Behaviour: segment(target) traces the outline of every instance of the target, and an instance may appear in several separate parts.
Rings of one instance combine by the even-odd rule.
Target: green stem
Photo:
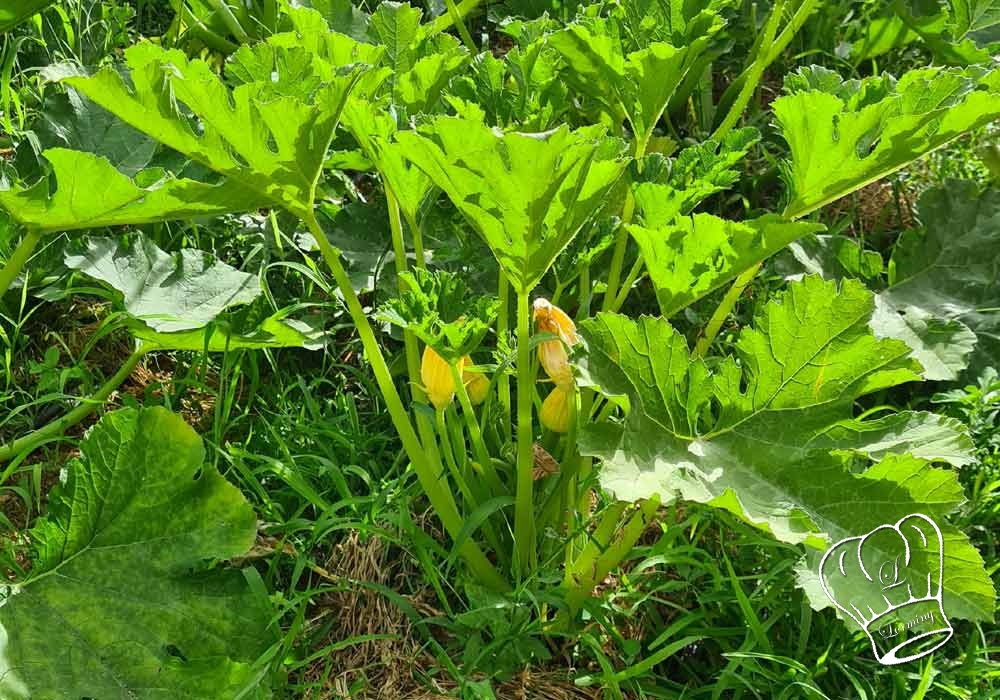
[[[395,258],[397,274],[407,271],[408,263],[398,201],[390,187],[386,186],[385,191]],[[411,331],[405,330],[403,334],[411,398],[413,402],[427,405],[426,395],[420,383],[420,353],[417,339]],[[429,461],[432,467],[440,471],[442,467],[431,420],[425,411],[416,411],[416,422],[421,442],[427,448]],[[419,249],[418,267],[423,267],[422,244]],[[400,292],[405,291],[400,278],[398,287]],[[416,231],[415,222],[410,221],[411,228]]]
[[[422,269],[426,269],[426,265],[425,252],[422,239],[422,232],[416,218],[408,213],[404,212],[405,219],[410,229],[413,242],[415,257],[415,267]]]
[[[435,412],[437,429],[445,462],[470,511],[476,508],[477,502],[456,460],[454,448],[449,430],[445,420],[445,408],[438,408]]]
[[[763,48],[764,55],[757,54],[747,70],[747,77],[738,95],[726,115],[723,121],[710,138],[717,141],[721,140],[735,125],[742,115],[758,85],[764,71],[773,59],[770,49],[772,45],[785,8],[785,2],[779,2],[774,5],[772,13],[757,47],[758,51]]]
[[[641,273],[644,266],[644,259],[640,255],[633,264],[625,280],[622,284],[619,292],[610,311],[617,312],[624,303],[627,298],[630,291]]]
[[[756,83],[763,72],[785,49],[818,5],[819,0],[803,0],[784,29],[769,46],[764,47],[763,42],[759,42],[755,49],[753,62],[730,84],[719,101],[718,111],[727,110],[727,120],[732,111],[730,107],[736,98],[745,88],[751,77],[760,65],[759,72],[752,89],[756,87]],[[766,51],[761,59],[759,53],[762,48]]]
[[[456,392],[473,448],[473,452],[482,470],[485,479],[490,486],[495,496],[503,495],[506,491],[495,470],[488,451],[467,390],[457,366],[451,365],[453,380],[456,388]]]
[[[146,352],[141,348],[134,351],[117,372],[89,397],[80,401],[77,406],[62,417],[0,448],[0,462],[7,462],[22,453],[31,452],[52,439],[60,436],[68,429],[78,424],[103,406],[108,398],[131,374]],[[8,475],[5,473],[0,481],[2,484]]]
[[[464,44],[471,54],[475,55],[478,51],[470,34],[463,21],[462,15],[453,0],[445,0],[448,14],[451,18],[452,23],[456,28]]]
[[[590,280],[590,265],[584,267],[580,274],[578,283],[579,287],[579,305],[578,318],[586,318],[590,316],[590,308],[593,292]]]
[[[497,335],[505,344],[509,337],[509,324],[510,288],[506,275],[502,269],[499,273],[498,292],[498,302]],[[509,443],[512,439],[512,424],[510,379],[505,367],[501,366],[498,381],[498,394],[503,411],[502,421],[501,422],[506,433],[505,438]]]
[[[631,220],[634,213],[635,201],[630,187],[626,194],[619,231],[608,275],[607,285],[602,304],[602,311],[610,311],[618,295],[619,284],[629,237],[627,227]]]
[[[515,559],[515,574],[521,582],[534,570],[536,557],[533,502],[533,439],[532,406],[534,389],[531,379],[530,319],[529,290],[517,290],[517,457],[514,536],[517,555]]]
[[[737,277],[733,284],[713,314],[696,344],[692,356],[697,357],[704,356],[720,329],[723,323],[746,287],[752,281],[759,269],[761,264],[757,263]]]
[[[276,211],[273,207],[268,213],[269,221],[271,225],[276,247],[281,254],[284,254],[284,249],[282,241],[282,236],[277,219]]]
[[[608,575],[612,569],[623,561],[645,530],[660,504],[657,497],[640,502],[635,513],[621,526],[621,518],[627,508],[632,505],[621,502],[615,503],[606,510],[582,553],[567,570],[563,586],[567,589],[566,601],[571,611],[578,610],[596,585]]]
[[[314,215],[310,213],[303,219],[315,238],[323,256],[342,294],[349,313],[356,327],[365,352],[393,423],[423,489],[450,537],[457,540],[463,529],[463,522],[454,499],[431,462],[409,419],[371,326],[346,272],[339,259],[339,252],[331,245]],[[475,576],[484,584],[500,590],[507,590],[511,587],[500,575],[475,542],[467,539],[460,545],[460,551]]]
[[[405,243],[398,201],[390,188],[386,185],[385,190],[397,274],[398,288],[401,293],[405,291],[405,285],[401,276],[408,268]],[[404,344],[410,387],[416,386],[420,378],[420,360],[417,339],[411,331],[404,330]]]
[[[40,230],[28,229],[19,243],[0,271],[0,299],[4,296],[13,282],[21,272],[33,253],[43,234]]]
[[[432,22],[426,26],[426,37],[430,37],[447,30],[455,21],[456,17],[449,11],[439,16]],[[461,19],[469,15],[472,11],[478,7],[482,0],[462,0],[456,7],[457,18]]]

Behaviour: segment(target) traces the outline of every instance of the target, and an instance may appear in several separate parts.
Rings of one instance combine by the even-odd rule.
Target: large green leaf
[[[230,90],[205,61],[188,59],[180,50],[167,50],[150,43],[138,43],[125,51],[131,86],[115,68],[105,67],[92,77],[72,75],[66,67],[52,73],[125,122],[232,181],[299,216],[311,215],[317,183],[343,105],[365,67],[349,62],[372,56],[370,49],[344,36],[330,33],[317,13],[309,11],[315,22],[300,32],[274,35],[266,43],[274,50],[250,55],[252,49],[244,46],[242,64],[258,66],[241,77],[255,78]],[[311,95],[294,94],[287,89],[291,81],[281,79],[282,71],[294,70],[297,80],[302,80],[303,61],[279,57],[306,50],[311,58],[309,69],[318,79]],[[268,79],[259,79],[261,61],[269,58],[272,64]]]
[[[25,20],[52,4],[55,0],[8,0],[0,10],[0,32],[5,32],[12,29]]]
[[[47,91],[41,110],[41,122],[34,129],[39,144],[47,148],[62,147],[106,157],[117,170],[130,177],[135,177],[150,164],[158,145],[156,141],[119,120],[102,108],[94,104],[72,89],[63,92]]]
[[[688,45],[678,47],[662,41],[653,42],[630,53],[623,44],[617,25],[609,20],[591,19],[586,22],[574,23],[548,37],[548,43],[562,55],[566,65],[563,74],[575,90],[590,97],[602,105],[605,112],[615,120],[627,119],[640,150],[644,150],[653,130],[678,86],[683,82],[689,69],[707,45],[710,34],[721,28],[721,22],[708,26],[706,35],[693,39]]]
[[[823,225],[803,222],[791,222],[775,214],[744,222],[729,221],[707,214],[696,214],[690,217],[679,217],[674,223],[654,229],[632,224],[627,228],[638,244],[655,290],[662,314],[667,318],[733,279],[744,271],[770,256],[801,236],[823,230]],[[649,193],[641,190],[639,197]]]
[[[218,321],[201,328],[167,333],[156,331],[138,320],[129,321],[128,327],[133,336],[142,343],[143,350],[184,350],[196,352],[223,352],[239,350],[256,350],[272,348],[302,348],[310,350],[323,349],[327,337],[321,328],[316,328],[303,321],[288,317],[288,311],[280,311],[261,320],[249,319],[238,319]]]
[[[920,414],[899,413],[873,421],[853,418],[853,402],[860,396],[919,378],[919,364],[907,358],[909,350],[901,341],[876,339],[868,327],[874,297],[859,283],[845,280],[838,292],[837,284],[808,276],[771,301],[753,327],[741,332],[734,357],[710,362],[690,356],[685,340],[665,320],[643,317],[637,321],[613,314],[602,314],[579,325],[587,348],[581,361],[582,379],[609,395],[627,398],[628,413],[624,422],[591,424],[581,427],[580,452],[602,459],[601,484],[621,500],[637,500],[657,495],[664,501],[676,496],[725,508],[783,540],[821,545],[854,533],[859,514],[867,510],[880,519],[884,501],[917,511],[920,500],[905,500],[892,483],[867,484],[851,473],[845,450],[882,459],[888,449],[961,464],[971,461],[971,442],[954,420],[919,420]],[[985,608],[971,599],[961,613],[981,618]]]
[[[369,101],[351,98],[345,107],[342,117],[344,126],[356,140],[367,158],[375,165],[386,184],[396,198],[408,221],[416,221],[418,209],[433,185],[425,173],[407,162],[397,145],[391,140],[398,130],[394,115],[389,111]]]
[[[37,552],[29,578],[5,587],[7,595],[0,606],[0,696],[8,700],[63,700],[71,698],[158,700],[231,700],[238,697],[266,697],[270,695],[253,663],[276,638],[269,626],[272,613],[266,599],[251,591],[243,572],[207,567],[206,562],[240,556],[253,546],[256,530],[255,514],[238,490],[205,461],[203,442],[181,418],[161,408],[119,411],[105,416],[81,444],[81,456],[68,465],[66,481],[52,494],[48,513],[30,533]]]
[[[66,254],[65,261],[67,266],[105,283],[120,294],[124,310],[130,317],[126,325],[146,350],[183,350],[217,352],[241,349],[259,349],[275,347],[303,347],[315,350],[323,346],[323,333],[303,322],[287,318],[287,313],[279,312],[265,318],[251,311],[222,317],[222,313],[233,306],[251,304],[261,292],[257,276],[239,271],[197,250],[186,249],[172,255],[165,252],[140,233],[129,242],[92,236],[77,249]]]
[[[969,36],[978,46],[989,46],[1000,42],[1000,2],[996,0],[950,0],[954,15],[954,29],[956,36],[961,37]]]
[[[924,367],[924,377],[929,380],[944,381],[955,380],[968,363],[977,341],[976,333],[959,320],[942,318],[921,307],[903,303],[898,305],[893,302],[891,292],[876,296],[876,308],[871,321],[871,327],[878,337],[896,338],[906,343],[913,350],[913,356]]]
[[[792,153],[786,168],[786,178],[792,191],[785,215],[794,218],[800,217],[895,171],[962,134],[1000,117],[1000,70],[930,68],[910,71],[897,82],[887,76],[845,81],[831,71],[815,67],[800,70],[786,81],[786,89],[792,93],[774,100],[773,107],[779,125]]]
[[[474,120],[444,117],[433,120],[418,132],[401,132],[396,136],[403,155],[421,169],[443,190],[485,240],[514,285],[521,289],[532,289],[594,211],[625,168],[617,141],[605,139],[601,127],[587,127],[572,132],[565,126],[540,134],[502,133]]]
[[[417,42],[423,11],[406,3],[398,3],[387,0],[380,3],[370,19],[370,30],[382,45],[386,46],[385,57],[386,65],[393,71],[390,80],[394,83],[399,75],[411,69],[416,61],[416,47],[413,45]]]
[[[28,187],[14,185],[0,191],[0,204],[20,225],[46,232],[53,232],[152,222],[251,210],[265,199],[232,180],[211,184],[185,179],[177,179],[160,171],[143,171],[135,181],[120,172],[106,159],[89,153],[56,148],[44,152],[45,159],[52,165],[57,187],[53,193],[47,177]]]
[[[931,372],[927,377],[935,379],[954,379],[965,366],[974,341],[978,339],[978,355],[984,359],[993,358],[1000,349],[1000,314],[995,311],[1000,305],[1000,190],[991,188],[980,193],[975,182],[951,181],[943,186],[926,191],[917,204],[922,226],[902,233],[889,264],[890,287],[879,295],[880,305],[884,307],[884,317],[872,319],[877,333],[901,338],[913,347],[917,357]]]
[[[203,327],[230,306],[251,303],[261,292],[256,275],[242,272],[197,250],[185,249],[173,255],[164,252],[151,240],[140,234],[136,239],[125,244],[113,238],[89,237],[78,252],[68,254],[65,259],[67,266],[109,284],[123,294],[126,312],[160,332],[172,332]]]
[[[964,491],[954,472],[933,468],[924,460],[898,455],[886,459],[854,478],[854,486],[871,490],[869,498],[879,500],[878,508],[854,507],[853,519],[848,529],[831,529],[830,541],[865,535],[876,528],[893,523],[916,512],[931,518],[941,530],[944,565],[942,579],[943,607],[947,617],[989,621],[993,619],[995,604],[995,589],[991,580],[985,573],[983,558],[963,532],[948,523],[946,518],[964,499]],[[820,551],[809,550],[798,567],[797,579],[815,610],[833,606],[819,582]],[[827,586],[839,601],[882,603],[880,587],[873,591],[869,583],[845,577],[827,581]],[[911,581],[922,579],[929,570],[937,581],[938,562],[936,558],[923,558],[926,553],[914,552],[916,561],[911,572],[917,574]],[[877,547],[876,551],[887,555],[879,561],[891,561],[900,553],[890,548]],[[838,611],[839,616],[850,626],[856,627],[855,622]],[[844,507],[831,499],[828,508]],[[815,478],[822,479],[824,474],[818,473]]]

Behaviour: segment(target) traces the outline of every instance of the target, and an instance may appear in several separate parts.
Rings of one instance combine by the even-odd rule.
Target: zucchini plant
[[[0,293],[7,293],[41,240],[55,233],[266,209],[285,211],[315,242],[360,341],[410,466],[458,555],[480,585],[500,591],[536,585],[555,561],[560,568],[558,625],[570,624],[594,588],[625,558],[663,503],[680,499],[713,505],[805,550],[800,581],[817,608],[827,604],[810,580],[815,555],[837,539],[920,510],[943,519],[955,503],[934,496],[956,485],[954,468],[971,461],[971,443],[956,421],[918,410],[855,416],[857,399],[941,372],[919,338],[945,304],[884,321],[884,308],[914,302],[915,262],[900,257],[896,283],[877,297],[857,281],[806,276],[769,300],[732,344],[719,338],[722,325],[766,258],[825,227],[810,214],[1000,116],[1000,71],[992,65],[940,66],[847,80],[822,67],[806,66],[785,77],[766,138],[788,144],[778,161],[785,189],[783,206],[737,221],[697,209],[740,181],[743,159],[763,138],[758,127],[738,128],[765,73],[817,3],[775,2],[737,82],[684,138],[678,129],[712,80],[712,62],[727,49],[726,2],[624,2],[589,4],[565,25],[546,18],[509,24],[513,47],[506,55],[476,54],[408,4],[383,2],[370,17],[285,5],[266,39],[239,36],[221,74],[210,62],[145,41],[128,48],[122,65],[50,67],[45,78],[77,93],[197,167],[198,179],[154,169],[127,176],[96,154],[58,148],[43,153],[52,173],[33,183],[10,182],[0,192],[0,204],[18,225],[20,239],[0,272]],[[213,324],[223,310],[260,292],[246,275],[221,264],[170,257],[144,241],[128,246],[91,235],[66,264],[123,292],[123,325],[136,337],[136,357],[153,350],[311,345],[318,335],[280,314],[249,330]],[[330,181],[344,162],[370,171],[384,190],[398,285],[394,298],[374,309],[358,294],[330,228],[340,205]],[[945,605],[953,616],[974,620],[992,618],[994,591],[980,557],[961,530],[945,525]],[[480,294],[458,272],[437,267],[429,237],[442,208],[478,237],[496,263],[470,262],[492,273],[490,294]],[[719,301],[692,345],[671,323],[711,295]],[[84,417],[80,411],[0,450],[9,460]],[[402,329],[403,376],[397,382],[384,322]],[[166,296],[146,292],[180,265],[184,287]],[[631,315],[641,289],[652,290],[657,315]],[[111,391],[103,389],[84,407],[90,412]]]

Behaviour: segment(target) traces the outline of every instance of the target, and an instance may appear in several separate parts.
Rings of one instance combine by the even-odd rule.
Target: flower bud
[[[466,388],[470,400],[473,405],[478,405],[484,402],[487,396],[490,386],[490,382],[484,374],[480,372],[463,371],[462,378]],[[473,363],[470,357],[466,356],[463,360],[466,366],[472,365]]]
[[[538,355],[540,363],[548,376],[559,386],[572,384],[573,380],[566,347],[575,345],[579,340],[574,323],[566,313],[543,298],[537,298],[533,305],[534,312],[533,316],[539,331],[555,334],[560,339],[541,342],[538,347]]]
[[[450,365],[438,354],[430,346],[426,346],[423,354],[421,366],[421,380],[430,402],[436,409],[440,410],[447,406],[454,398],[455,386]],[[464,357],[458,363],[460,372],[465,363]]]
[[[543,401],[539,416],[541,422],[544,427],[556,433],[565,433],[569,431],[571,415],[571,406],[570,401],[574,400],[574,391],[571,385],[557,385]]]

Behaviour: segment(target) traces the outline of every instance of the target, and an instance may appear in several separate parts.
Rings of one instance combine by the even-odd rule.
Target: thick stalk
[[[0,299],[4,296],[13,282],[21,272],[30,258],[42,236],[42,232],[29,228],[3,267],[0,271]]]
[[[626,194],[619,231],[608,275],[607,285],[602,303],[602,311],[610,311],[617,298],[622,269],[627,248],[629,237],[627,226],[630,222],[634,213],[635,201],[630,187]]]
[[[528,290],[517,290],[517,460],[515,506],[515,525],[514,536],[517,555],[515,559],[515,573],[522,582],[534,570],[536,557],[533,500],[533,425],[532,421],[533,387],[531,379],[530,314]]]
[[[476,508],[477,501],[455,457],[456,451],[452,441],[452,437],[446,422],[444,408],[438,408],[435,412],[437,429],[441,445],[441,451],[444,456],[445,462],[468,507],[470,512]]]
[[[426,394],[421,384],[419,343],[414,334],[404,329],[403,336],[411,403],[427,405]],[[390,187],[386,185],[385,190],[397,275],[408,270],[408,261],[398,201]],[[428,463],[433,472],[442,474],[444,470],[441,453],[438,449],[434,425],[427,411],[415,411],[415,419],[420,441],[425,449]],[[422,267],[423,255],[421,244],[418,261],[418,267]],[[403,293],[405,286],[399,278],[398,290]],[[409,221],[412,231],[417,232],[415,222]],[[450,493],[447,487],[441,489]]]
[[[364,310],[339,259],[339,253],[329,242],[314,216],[310,214],[304,220],[319,245],[322,254],[343,296],[349,313],[356,327],[367,357],[391,418],[409,459],[431,504],[450,537],[457,540],[463,528],[463,522],[451,492],[445,487],[440,474],[436,472],[410,421],[391,376],[390,371]],[[501,590],[510,589],[509,585],[500,575],[475,543],[468,539],[459,545],[462,554],[473,573],[482,584]]]
[[[566,591],[566,601],[571,611],[579,610],[596,585],[604,579],[630,552],[652,519],[659,505],[659,498],[640,501],[634,514],[622,525],[621,519],[629,505],[620,502],[610,506],[602,517],[583,552],[566,572],[564,587]]]
[[[456,28],[463,42],[472,55],[475,55],[478,51],[472,38],[464,23],[462,15],[457,6],[455,5],[454,0],[445,0],[448,14],[451,18],[452,23]]]
[[[713,133],[712,138],[717,141],[722,139],[733,127],[740,118],[754,93],[764,71],[773,59],[770,49],[773,43],[785,6],[785,2],[779,2],[774,5],[772,13],[765,27],[761,40],[758,44],[758,53],[748,68],[746,79],[738,95],[717,130]]]
[[[701,357],[705,354],[718,333],[724,321],[745,289],[753,279],[760,267],[760,262],[742,273],[735,281],[713,314],[696,344],[693,353],[693,357]]]
[[[584,267],[580,275],[578,283],[579,288],[578,293],[578,302],[579,306],[578,317],[582,318],[586,318],[590,316],[590,307],[593,294],[590,275],[590,265]]]
[[[730,85],[726,90],[719,102],[718,109],[719,114],[725,109],[728,117],[732,111],[731,106],[758,69],[760,74],[782,53],[811,14],[819,6],[819,0],[803,0],[786,26],[773,42],[764,48],[763,42],[759,42],[754,53],[754,59]],[[763,55],[759,54],[763,48]],[[759,76],[752,82],[759,80]]]
[[[140,348],[134,351],[126,360],[116,374],[109,379],[91,396],[80,401],[78,405],[62,417],[0,448],[0,462],[6,462],[20,454],[32,451],[50,440],[59,436],[91,415],[103,405],[111,394],[128,378],[146,352]]]
[[[501,269],[499,273],[498,292],[498,302],[497,335],[505,344],[509,337],[509,324],[510,286],[505,273]],[[512,439],[511,426],[512,422],[511,405],[512,407],[509,376],[505,368],[501,367],[498,383],[498,395],[504,412],[501,422],[506,432],[505,438],[509,443]]]
[[[426,265],[425,252],[422,239],[422,233],[418,222],[416,218],[407,213],[403,213],[411,232],[415,256],[415,267],[423,269],[426,269]]]
[[[621,287],[610,311],[617,312],[625,302],[632,287],[635,283],[642,271],[644,266],[644,258],[640,255],[633,264]]]
[[[432,22],[426,26],[426,37],[433,36],[446,30],[454,23],[455,18],[451,12],[446,12],[439,16]],[[482,0],[462,0],[456,7],[456,11],[459,19],[464,18],[480,5]]]
[[[398,201],[390,188],[386,185],[385,192],[390,223],[390,227],[396,267],[399,292],[405,292],[405,285],[400,275],[408,270],[406,250]],[[417,339],[411,331],[404,329],[404,343],[410,386],[412,387],[420,381],[420,359]]]

